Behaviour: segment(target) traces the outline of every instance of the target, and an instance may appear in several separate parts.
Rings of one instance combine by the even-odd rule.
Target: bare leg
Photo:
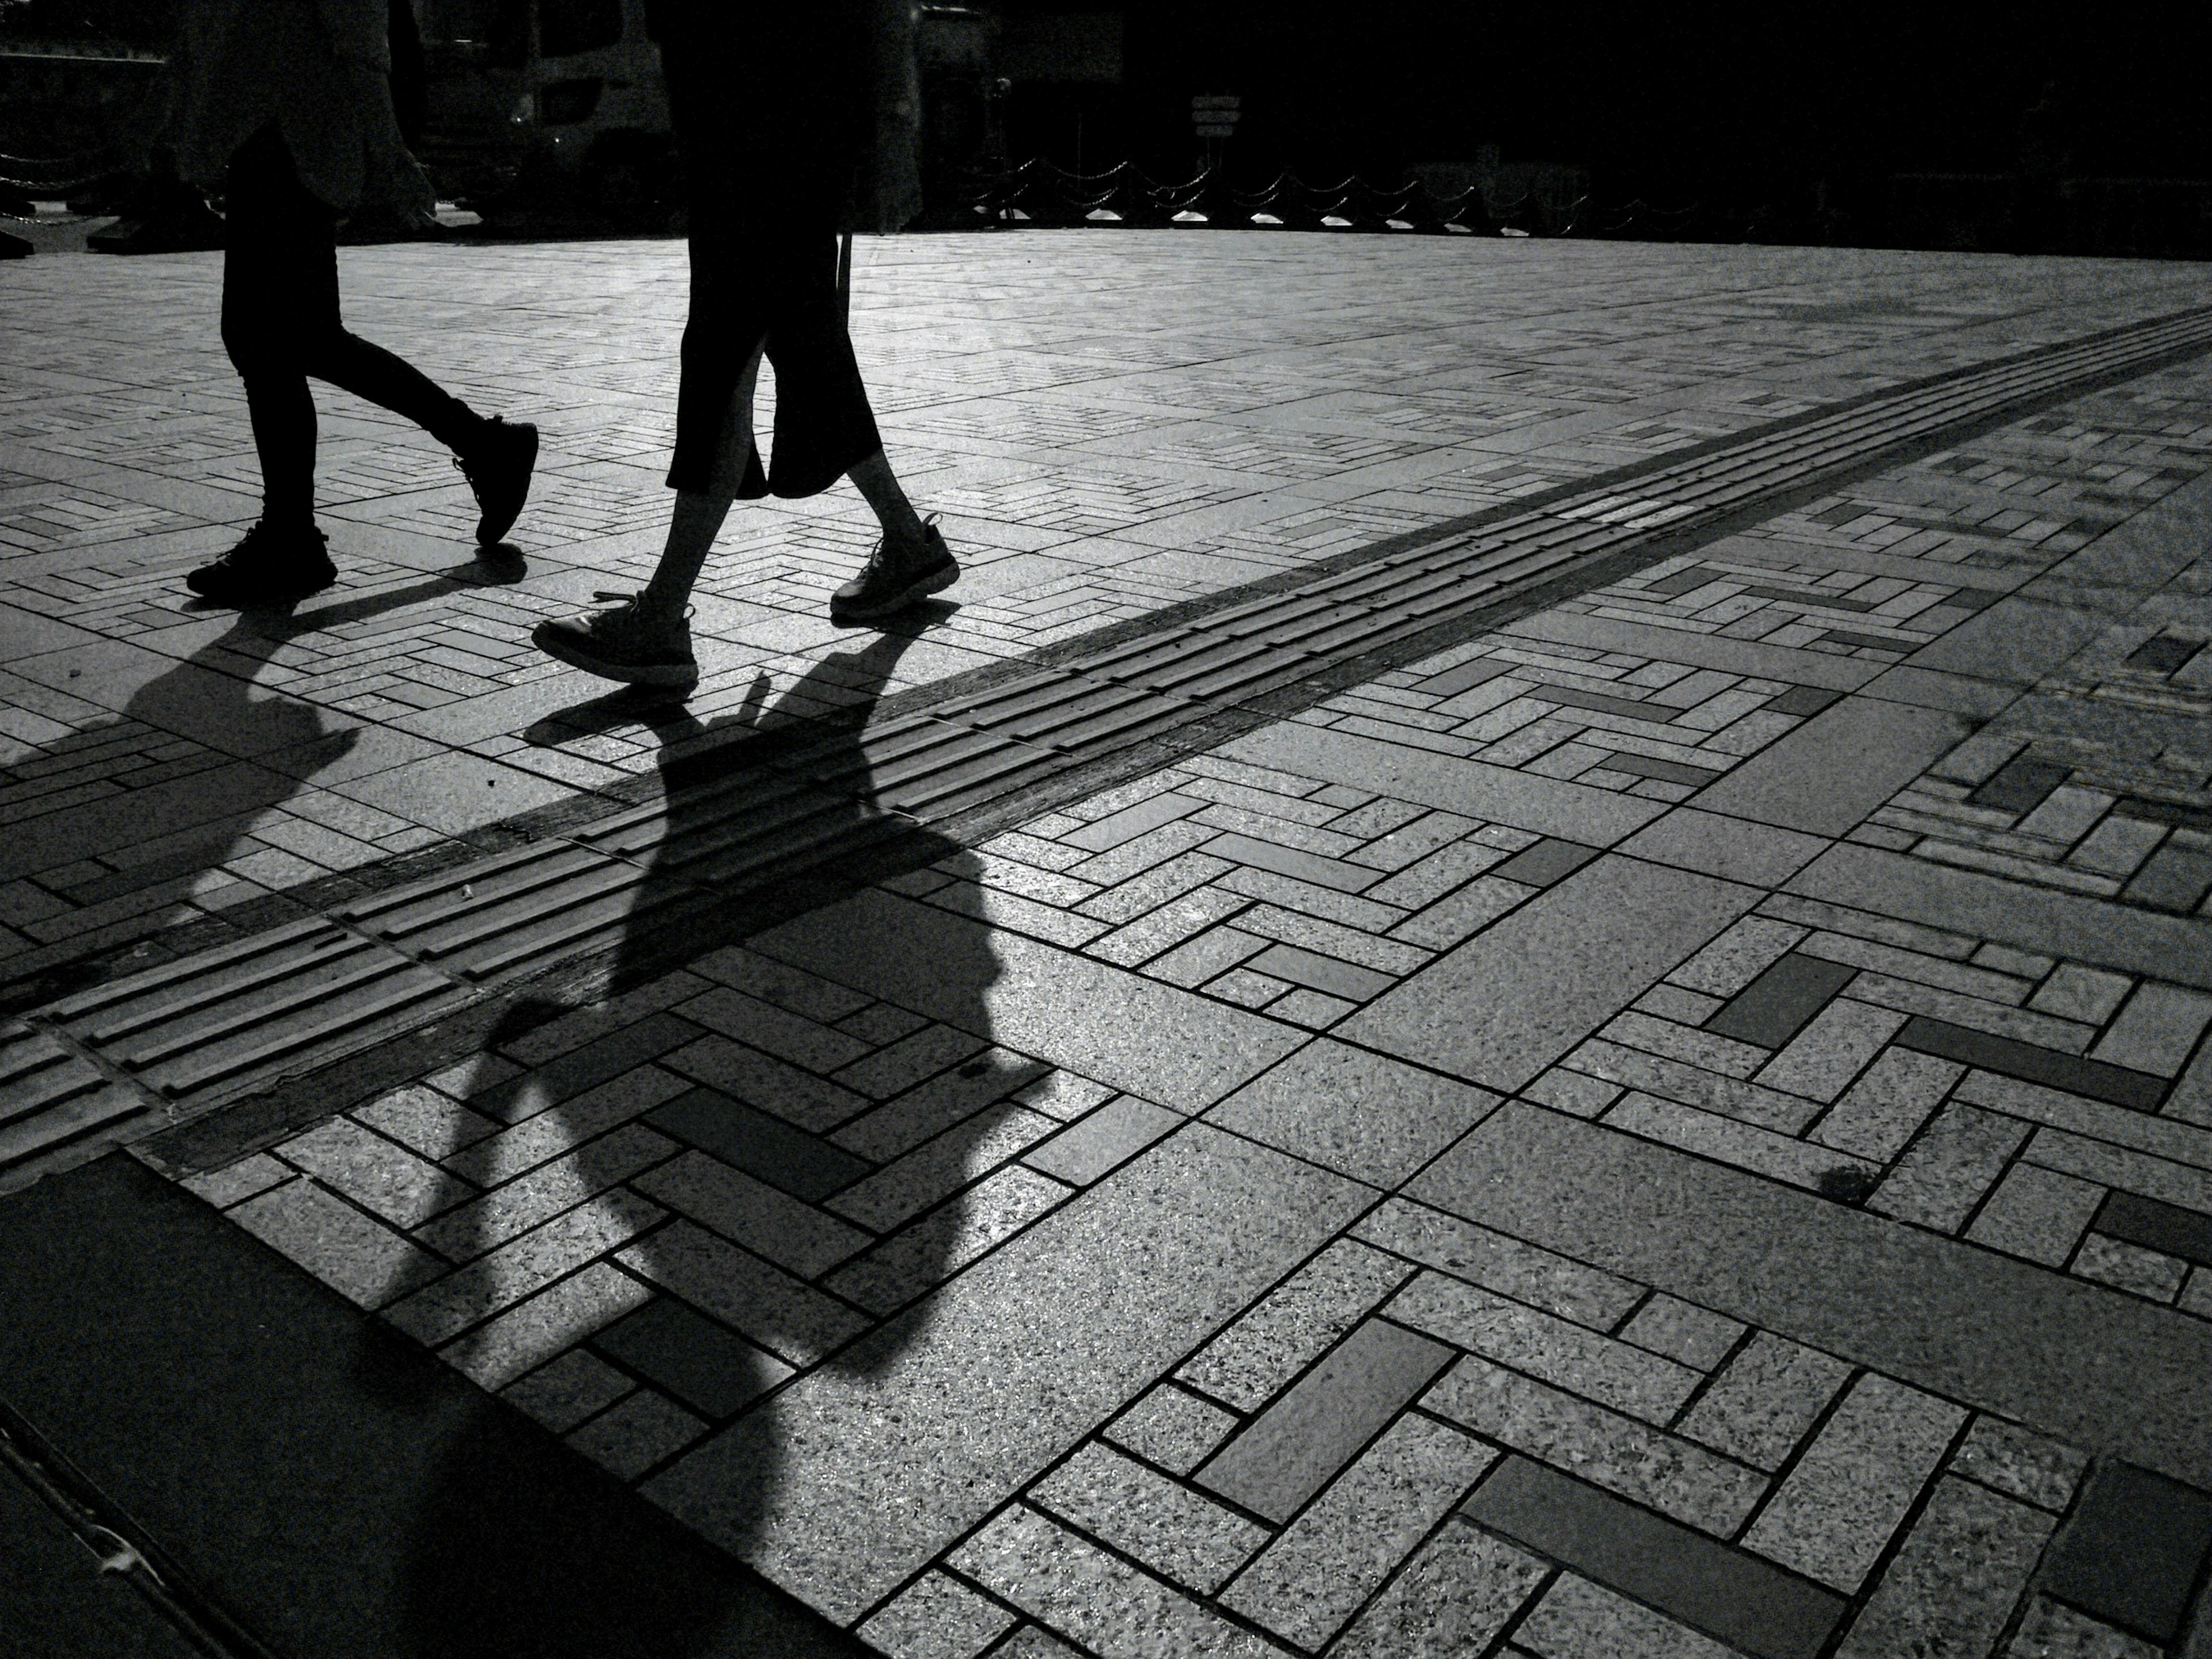
[[[735,496],[679,489],[665,546],[656,570],[637,604],[640,615],[656,623],[680,623],[703,566]],[[749,453],[754,443],[752,416],[753,401],[762,352],[757,349],[744,365],[732,394],[729,419],[734,423],[739,456]]]
[[[679,490],[665,550],[654,574],[638,602],[639,613],[660,622],[681,620],[695,585],[734,497]]]
[[[880,448],[854,465],[848,474],[876,514],[888,543],[912,547],[923,540],[926,530]]]

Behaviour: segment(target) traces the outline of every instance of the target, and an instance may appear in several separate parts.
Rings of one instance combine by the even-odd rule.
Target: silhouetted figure
[[[235,548],[186,578],[193,592],[230,605],[301,597],[330,585],[337,576],[313,514],[316,418],[307,378],[321,379],[410,419],[452,449],[483,510],[477,538],[486,547],[500,543],[523,507],[538,448],[536,427],[480,416],[400,358],[346,331],[340,317],[334,234],[342,210],[387,203],[421,220],[434,207],[428,182],[402,140],[390,90],[390,15],[386,0],[198,0],[185,10],[185,109],[177,147],[180,169],[191,182],[224,189],[227,222],[222,330],[225,345],[244,382],[264,479],[263,516]]]
[[[649,0],[649,25],[659,42],[688,211],[692,304],[683,339],[677,441],[667,483],[678,492],[666,547],[648,586],[611,609],[538,627],[533,640],[556,658],[611,680],[686,687],[698,678],[686,617],[690,595],[733,500],[810,496],[850,476],[878,516],[884,533],[862,574],[833,596],[831,618],[848,625],[887,618],[957,580],[959,568],[939,531],[920,520],[887,461],[845,326],[836,234],[840,222],[864,218],[885,229],[906,222],[919,205],[862,178],[875,164],[887,81],[897,81],[896,31],[912,27],[903,5],[842,0],[788,6],[738,7],[708,0]],[[776,371],[777,402],[772,464],[763,469],[752,434],[751,395],[763,354]]]

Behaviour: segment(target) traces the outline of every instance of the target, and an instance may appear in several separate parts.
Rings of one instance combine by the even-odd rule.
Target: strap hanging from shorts
[[[850,279],[854,238],[850,232],[839,234],[836,283],[841,323],[849,330]]]

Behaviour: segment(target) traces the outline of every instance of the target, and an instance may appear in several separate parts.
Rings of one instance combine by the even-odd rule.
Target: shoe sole
[[[234,608],[245,608],[258,605],[296,601],[325,591],[336,584],[337,575],[334,570],[329,576],[308,585],[276,589],[263,587],[243,593],[228,590],[219,585],[212,588],[202,587],[187,577],[185,586],[196,597]]]
[[[514,511],[495,527],[489,518],[481,520],[476,533],[479,547],[490,548],[500,544],[519,519],[526,501],[539,450],[539,435],[535,426],[527,427],[529,435],[521,496],[516,501]]]
[[[619,663],[596,659],[574,647],[558,635],[533,630],[532,641],[538,649],[560,661],[592,675],[625,684],[664,687],[679,687],[695,684],[699,676],[696,665],[641,665]]]
[[[898,614],[923,599],[954,585],[962,573],[956,561],[949,559],[945,565],[923,574],[893,598],[862,610],[833,601],[830,611],[832,623],[874,621]]]

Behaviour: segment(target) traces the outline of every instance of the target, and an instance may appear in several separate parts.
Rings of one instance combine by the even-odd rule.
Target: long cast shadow
[[[851,1367],[840,1351],[956,1267],[969,1226],[968,1201],[953,1188],[1006,1152],[1000,1129],[1024,1113],[1007,1098],[1049,1069],[992,1048],[987,992],[1000,970],[981,933],[964,929],[933,966],[963,996],[935,1023],[743,951],[708,965],[725,987],[673,1012],[710,1032],[654,1066],[641,1058],[614,1074],[530,1040],[569,1006],[532,999],[509,1009],[456,1093],[469,1097],[480,1139],[447,1157],[448,1184],[422,1207],[442,1212],[416,1233],[456,1267],[451,1275],[393,1302],[386,1315],[489,1388],[511,1388],[538,1415],[632,1480],[755,1410],[795,1371]],[[744,1607],[728,1597],[649,1608],[608,1594],[591,1564],[601,1545],[561,1515],[534,1516],[517,1533],[501,1515],[502,1482],[483,1453],[501,1407],[484,1399],[477,1428],[456,1433],[410,1543],[410,1613],[420,1652],[473,1658],[515,1652],[515,1632],[528,1630],[527,1650],[560,1659],[631,1650],[672,1656],[740,1653]],[[620,693],[552,718],[548,735],[596,722],[647,723],[661,739],[671,844],[729,826],[731,763],[754,732],[831,702],[845,708],[842,734],[812,752],[832,772],[860,757],[859,732],[912,637],[885,634],[862,649],[831,653],[776,699],[761,681],[736,714],[709,722]],[[616,952],[605,993],[617,998],[730,941],[714,928],[671,939],[656,902],[691,885],[657,860]],[[534,1306],[515,1312],[526,1260],[558,1235],[592,1250],[632,1234],[622,1278],[600,1263]],[[769,1434],[719,1507],[717,1540],[744,1557],[780,1480],[781,1452]],[[955,842],[911,829],[900,860],[974,874],[973,858]],[[539,1211],[515,1195],[541,1192],[542,1231],[525,1236]],[[857,798],[845,810],[855,826],[874,812]],[[875,1172],[913,1153],[901,1177]],[[541,1062],[517,1077],[511,1054]],[[639,1385],[592,1417],[602,1397]]]
[[[83,952],[58,951],[61,959],[0,989],[0,1008],[31,1008],[148,962],[138,945],[189,919],[195,897],[215,898],[210,910],[248,929],[289,915],[292,906],[267,889],[216,896],[212,875],[234,858],[257,820],[300,795],[356,746],[361,727],[328,728],[315,705],[283,694],[256,695],[253,674],[284,645],[313,634],[368,621],[454,593],[459,586],[518,580],[521,568],[476,562],[422,582],[307,608],[266,608],[240,613],[229,629],[138,687],[121,711],[0,766],[0,808],[13,825],[0,854],[0,883],[76,867],[78,878],[41,921],[57,925],[74,909],[94,912]],[[162,941],[164,956],[201,947],[230,933],[218,923]],[[198,745],[200,754],[162,758],[161,750],[182,738]],[[101,875],[82,869],[95,858],[120,867]],[[52,944],[65,947],[72,934],[53,932]]]

